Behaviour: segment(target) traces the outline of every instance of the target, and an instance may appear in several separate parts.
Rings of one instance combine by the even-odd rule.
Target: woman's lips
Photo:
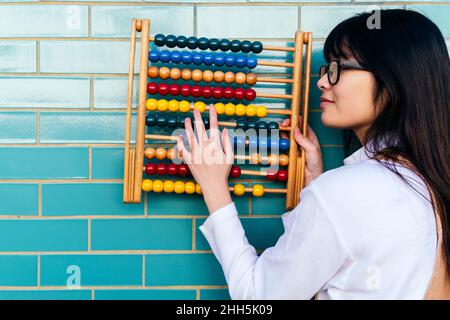
[[[324,108],[326,104],[332,103],[334,102],[327,99],[321,97],[320,99],[321,103],[320,104],[320,108]]]

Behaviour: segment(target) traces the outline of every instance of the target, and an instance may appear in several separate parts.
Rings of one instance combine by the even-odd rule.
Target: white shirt
[[[298,206],[281,216],[285,231],[274,247],[268,248],[258,257],[254,247],[247,242],[234,202],[212,213],[199,228],[209,243],[213,252],[222,266],[232,299],[310,299],[317,293],[317,299],[423,299],[432,274],[437,242],[435,220],[431,205],[396,175],[373,160],[369,160],[363,147],[344,160],[344,166],[323,173],[300,192],[301,201]],[[400,173],[416,180],[407,179],[429,200],[429,193],[423,183],[412,171],[400,165],[396,165]]]

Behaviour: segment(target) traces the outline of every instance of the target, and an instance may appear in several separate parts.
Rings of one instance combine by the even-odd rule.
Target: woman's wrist
[[[229,191],[227,182],[221,184],[216,184],[202,189],[203,194],[205,202],[208,208],[209,213],[211,214],[221,208],[233,202],[231,198],[231,195]]]

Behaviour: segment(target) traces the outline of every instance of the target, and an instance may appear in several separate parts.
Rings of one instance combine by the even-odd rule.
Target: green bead
[[[246,40],[242,42],[241,47],[241,51],[245,53],[249,53],[252,49],[252,43],[250,41]]]
[[[230,41],[226,39],[222,39],[219,44],[220,50],[225,51],[231,50],[230,49]]]
[[[262,43],[258,41],[254,41],[252,44],[252,52],[257,54],[263,51],[263,45]]]
[[[257,127],[257,121],[253,120],[249,120],[247,124],[247,128],[250,129],[256,129]]]
[[[264,129],[268,129],[268,125],[267,123],[263,121],[259,121],[258,123],[257,121],[257,129],[260,130]]]
[[[273,122],[269,122],[268,127],[269,125],[269,129],[279,129],[279,124],[277,122],[271,121]]]
[[[159,127],[163,127],[167,126],[167,117],[164,115],[159,115],[157,119],[157,126]]]
[[[146,125],[149,127],[153,127],[155,126],[157,122],[157,118],[156,115],[152,114],[148,114],[146,117]]]
[[[156,34],[154,38],[154,42],[156,46],[161,47],[165,45],[166,37],[162,34]]]
[[[167,120],[167,126],[171,128],[177,128],[178,126],[179,121],[177,117],[171,116],[169,116]]]
[[[187,47],[190,49],[197,49],[198,45],[198,39],[196,37],[192,36],[188,38],[187,43]]]
[[[184,36],[178,36],[177,39],[177,47],[180,48],[185,48],[187,45],[187,38]]]
[[[238,119],[236,122],[236,127],[237,129],[241,129],[245,131],[247,128],[247,120],[245,119]]]
[[[166,35],[166,46],[170,48],[172,48],[176,47],[177,43],[177,39],[176,36],[172,35],[168,35],[167,37]]]
[[[230,46],[230,50],[233,52],[237,52],[241,51],[241,42],[238,40],[233,40],[232,42],[231,40]]]
[[[220,41],[218,39],[214,38],[210,39],[209,40],[209,49],[213,51],[215,51],[219,49]]]
[[[209,42],[207,38],[201,37],[203,38],[198,39],[198,48],[202,50],[207,50],[209,47]]]

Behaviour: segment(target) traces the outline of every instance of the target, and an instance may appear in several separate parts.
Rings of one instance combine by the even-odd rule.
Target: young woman
[[[306,186],[301,192],[301,202],[295,209],[282,215],[285,232],[273,247],[267,249],[259,256],[248,242],[229,193],[227,181],[234,151],[225,128],[220,135],[217,125],[217,115],[213,107],[210,112],[210,137],[206,135],[199,112],[194,112],[196,139],[190,120],[186,118],[185,125],[190,148],[186,148],[179,138],[178,145],[196,180],[200,184],[210,215],[200,229],[208,241],[223,269],[232,299],[310,299],[315,296],[320,299],[424,299],[438,264],[438,238],[442,243],[443,252],[440,262],[445,274],[450,264],[450,165],[449,161],[450,63],[445,41],[437,26],[421,14],[406,10],[380,10],[381,29],[369,29],[366,25],[371,13],[359,14],[338,24],[326,39],[323,52],[328,65],[321,68],[318,87],[321,91],[321,121],[325,126],[352,130],[363,147],[344,160],[344,166],[324,173],[319,142],[311,127],[306,138],[295,128],[295,139],[306,152]],[[225,161],[207,161],[204,149],[213,150],[216,157]],[[442,235],[437,237],[438,224],[442,224]]]

